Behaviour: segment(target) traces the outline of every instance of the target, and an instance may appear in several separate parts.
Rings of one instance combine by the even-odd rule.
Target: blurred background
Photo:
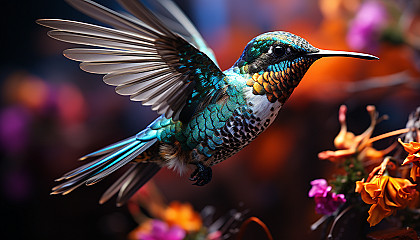
[[[345,58],[322,59],[314,63],[271,127],[247,147],[230,159],[213,167],[213,180],[204,187],[192,186],[187,177],[165,169],[153,179],[168,201],[190,202],[197,211],[208,205],[216,206],[217,214],[222,215],[241,204],[268,225],[275,239],[319,239],[319,233],[310,231],[310,225],[320,217],[314,210],[314,201],[307,196],[311,180],[328,176],[333,169],[332,163],[318,160],[318,152],[334,148],[333,140],[339,129],[337,114],[340,104],[348,105],[348,121],[350,130],[359,135],[369,124],[369,117],[365,109],[368,104],[375,104],[379,113],[389,115],[390,119],[379,124],[375,131],[376,135],[404,127],[409,114],[420,104],[420,2],[409,0],[376,1],[372,0],[180,0],[176,1],[195,24],[214,51],[222,70],[229,68],[238,59],[247,43],[254,37],[265,32],[279,30],[288,31],[301,36],[318,48],[337,50],[360,51],[378,56],[380,61],[368,61]],[[75,46],[51,39],[46,35],[47,29],[36,24],[35,20],[41,18],[58,18],[97,23],[73,9],[62,0],[36,1],[23,0],[3,2],[0,79],[1,89],[0,134],[1,164],[0,169],[1,209],[1,239],[124,239],[137,225],[125,207],[116,208],[113,200],[103,205],[97,204],[100,196],[122,171],[116,173],[92,187],[82,187],[66,196],[49,196],[50,189],[55,185],[54,180],[66,172],[80,165],[77,159],[85,154],[134,134],[151,122],[158,115],[149,109],[116,94],[113,88],[104,84],[99,76],[81,71],[76,63],[62,56],[62,50]],[[244,239],[262,239],[262,231],[251,227],[250,234]],[[115,10],[122,10],[114,1],[97,0],[102,4]]]

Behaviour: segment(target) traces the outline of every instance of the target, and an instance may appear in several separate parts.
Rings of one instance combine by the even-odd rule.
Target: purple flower
[[[311,182],[312,187],[309,192],[309,194],[308,192],[309,197],[313,197],[323,195],[328,191],[330,191],[327,189],[332,187],[328,186],[327,181],[324,179],[317,179],[312,181]]]
[[[314,197],[316,205],[316,212],[320,214],[329,215],[336,211],[336,209],[346,202],[345,196],[342,194],[337,194],[332,192],[332,187],[328,185],[326,179],[316,179],[311,182],[312,187],[308,193],[309,197]]]
[[[316,208],[315,206],[315,208],[317,213],[327,215],[334,213],[338,207],[340,207],[344,202],[345,204],[346,200],[343,194],[337,194],[332,192],[328,192],[328,194],[324,197],[319,197],[321,196],[315,197]]]
[[[387,12],[385,6],[381,2],[373,0],[374,1],[368,1],[362,4],[360,8],[352,22],[350,23],[350,27],[347,36],[347,41],[350,47],[356,50],[359,50],[376,47],[377,44],[375,44],[378,40],[380,31],[384,26],[388,18]]]
[[[170,227],[169,227],[167,223],[159,220],[153,220],[149,222],[147,222],[151,225],[145,228],[148,230],[142,229],[138,230],[136,235],[136,239],[141,240],[179,240],[183,239],[186,235],[186,232],[181,228],[175,225]]]

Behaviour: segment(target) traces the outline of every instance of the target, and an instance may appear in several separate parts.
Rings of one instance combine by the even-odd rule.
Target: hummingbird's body
[[[172,167],[181,171],[186,170],[185,167],[193,163],[201,162],[206,166],[212,166],[228,158],[236,153],[248,144],[267,128],[274,120],[282,104],[280,101],[270,102],[265,95],[254,95],[252,87],[245,85],[252,78],[247,74],[240,74],[239,70],[236,66],[231,69],[224,71],[225,77],[221,80],[225,86],[224,93],[212,103],[192,117],[188,124],[184,124],[180,121],[174,122],[162,117],[155,121],[160,126],[162,122],[167,122],[166,126],[162,127],[154,131],[162,131],[162,133],[155,133],[160,136],[163,143],[160,153],[169,167]]]
[[[122,204],[164,166],[182,172],[196,166],[191,178],[198,185],[203,185],[210,181],[212,176],[210,167],[232,156],[252,141],[272,123],[283,105],[314,61],[324,56],[347,56],[368,59],[375,59],[370,55],[355,53],[321,50],[310,45],[306,40],[287,32],[273,32],[262,34],[249,42],[239,60],[229,69],[222,72],[217,65],[213,54],[196,30],[175,5],[167,0],[159,0],[155,2],[161,11],[156,14],[166,16],[164,23],[136,0],[119,0],[122,4],[133,16],[129,16],[115,12],[89,0],[68,0],[69,3],[84,13],[113,27],[109,28],[78,22],[63,20],[38,20],[38,23],[55,29],[49,32],[49,36],[63,41],[97,47],[92,49],[82,48],[67,49],[64,54],[67,58],[82,62],[80,66],[83,70],[94,73],[106,74],[103,81],[110,85],[116,86],[116,92],[122,95],[130,95],[130,99],[148,105],[162,115],[136,135],[85,156],[81,160],[89,158],[94,160],[66,174],[60,180],[67,180],[53,189],[54,194],[65,194],[84,184],[94,184],[121,167],[129,163],[134,163],[104,194],[99,202],[104,202],[118,192],[118,204]]]

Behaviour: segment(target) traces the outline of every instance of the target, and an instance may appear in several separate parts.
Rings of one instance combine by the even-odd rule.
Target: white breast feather
[[[266,119],[270,119],[270,123],[272,123],[281,107],[282,107],[282,105],[278,100],[274,103],[269,102],[266,95],[256,95],[252,93],[252,87],[250,87],[246,86],[244,90],[245,95],[247,100],[250,104],[254,114],[262,120],[265,121]],[[271,108],[274,108],[274,111],[271,111]]]

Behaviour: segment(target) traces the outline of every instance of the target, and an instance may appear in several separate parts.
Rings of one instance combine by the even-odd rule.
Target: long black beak
[[[348,57],[364,59],[369,60],[378,60],[379,58],[375,56],[368,54],[353,52],[340,51],[324,50],[319,50],[318,52],[308,53],[304,55],[308,56],[312,56],[317,58],[326,57],[336,57],[334,56]]]

